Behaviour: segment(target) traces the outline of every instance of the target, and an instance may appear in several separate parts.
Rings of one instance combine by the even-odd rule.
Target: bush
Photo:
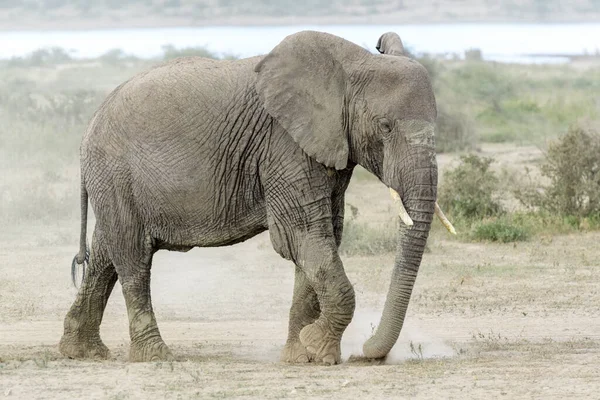
[[[494,160],[490,158],[484,158],[474,155],[461,156],[461,163],[455,168],[447,172],[444,180],[439,188],[438,201],[442,208],[455,218],[470,220],[501,215],[504,211],[497,198],[499,181],[495,173],[489,168]]]
[[[542,176],[548,179],[549,185],[542,186],[530,177],[528,186],[515,190],[515,196],[526,206],[565,216],[570,216],[582,218],[600,215],[600,133],[592,127],[574,126],[568,130],[566,135],[550,144],[540,169]]]
[[[505,243],[510,242],[523,241],[529,239],[530,233],[528,229],[507,219],[493,219],[495,220],[481,222],[474,225],[471,236],[474,240],[483,241],[500,242]]]

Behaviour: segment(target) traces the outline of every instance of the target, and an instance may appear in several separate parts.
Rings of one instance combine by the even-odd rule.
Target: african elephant
[[[121,283],[129,318],[131,362],[174,359],[160,335],[150,299],[150,269],[154,252],[161,249],[186,251],[194,247],[223,246],[239,243],[269,229],[272,246],[282,257],[295,262],[295,286],[289,318],[289,331],[282,361],[340,363],[340,340],[356,309],[354,293],[337,251],[343,234],[344,195],[356,164],[364,167],[400,196],[402,208],[397,256],[392,280],[379,329],[364,345],[364,355],[373,358],[384,357],[398,339],[436,206],[437,165],[434,147],[435,99],[427,72],[418,62],[403,56],[374,54],[342,38],[311,30],[289,35],[267,55],[232,61],[187,57],[168,62],[138,75],[113,90],[92,118],[81,143],[81,237],[77,263],[86,259],[87,202],[88,198],[96,217],[88,269],[75,301],[64,320],[64,334],[58,346],[63,355],[74,358],[107,358],[108,350],[99,337],[99,328],[108,298],[118,278]]]

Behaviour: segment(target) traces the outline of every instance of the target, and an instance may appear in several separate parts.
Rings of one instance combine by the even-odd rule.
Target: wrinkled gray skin
[[[92,118],[81,147],[82,199],[82,237],[78,262],[83,261],[88,196],[96,217],[89,267],[76,299],[66,317],[59,351],[71,358],[106,358],[109,352],[98,334],[105,305],[118,278],[121,284],[130,319],[130,361],[169,360],[173,357],[159,332],[150,299],[150,271],[153,254],[160,249],[187,251],[193,247],[222,246],[238,243],[268,229],[274,250],[296,264],[294,295],[289,317],[289,333],[282,361],[340,363],[340,340],[355,311],[354,293],[337,251],[342,237],[345,192],[355,165],[360,164],[400,194],[415,225],[409,229],[401,224],[395,268],[381,323],[364,347],[366,357],[385,357],[398,338],[431,224],[436,196],[437,168],[433,138],[436,104],[426,70],[414,60],[398,55],[374,55],[359,46],[329,34],[307,31],[288,36],[266,56],[234,61],[218,61],[194,57],[178,59],[142,73],[115,89]]]

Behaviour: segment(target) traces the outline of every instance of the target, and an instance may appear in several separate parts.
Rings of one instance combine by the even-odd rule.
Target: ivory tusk
[[[456,231],[452,224],[451,223],[444,214],[436,200],[435,205],[435,213],[438,217],[442,223],[450,233],[456,235]]]
[[[396,191],[391,188],[390,187],[390,192],[392,199],[393,199],[398,203],[399,207],[399,216],[402,221],[408,226],[413,226],[414,224],[408,213],[405,208],[399,195]]]

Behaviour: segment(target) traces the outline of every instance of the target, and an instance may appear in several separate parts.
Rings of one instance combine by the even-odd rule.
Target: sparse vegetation
[[[517,173],[510,176],[512,193],[526,208],[509,213],[502,205],[500,195],[505,190],[497,175],[491,168],[493,159],[471,155],[461,157],[461,164],[447,172],[439,191],[439,202],[449,213],[457,225],[468,234],[462,236],[474,240],[508,242],[527,240],[531,235],[539,233],[550,234],[592,230],[600,228],[600,152],[600,135],[594,126],[575,125],[563,136],[550,144],[539,169],[540,176],[527,169],[525,175]],[[506,192],[504,196],[512,195]]]
[[[395,251],[398,240],[398,230],[395,221],[386,224],[374,226],[367,223],[358,221],[352,217],[347,217],[344,226],[342,242],[340,246],[340,253],[349,256],[364,256],[384,254]]]
[[[529,176],[529,180],[516,191],[517,198],[527,207],[581,220],[585,218],[593,220],[600,218],[600,133],[595,127],[575,125],[562,137],[549,145],[543,162],[540,168],[541,174],[549,183],[544,185],[537,182]]]
[[[500,198],[502,190],[498,176],[491,168],[493,158],[484,158],[472,154],[460,157],[460,164],[446,173],[445,178],[439,189],[438,200],[443,208],[447,210],[452,219],[464,234],[463,237],[476,241],[511,242],[527,240],[530,235],[530,227],[524,225],[522,218],[515,218],[505,210],[501,203]]]
[[[493,158],[483,158],[476,155],[467,155],[460,158],[461,162],[457,167],[447,172],[444,180],[439,189],[438,200],[441,206],[455,218],[468,221],[501,215],[505,212],[498,200],[499,193],[498,186],[499,179],[490,167],[493,162]]]
[[[474,240],[481,241],[502,242],[502,243],[522,241],[527,240],[530,235],[529,231],[524,227],[514,223],[511,219],[499,218],[485,221],[475,223],[471,232],[471,236]]]
[[[571,66],[533,65],[511,65],[474,61],[465,62],[448,62],[443,68],[439,68],[434,83],[438,107],[447,115],[461,115],[475,133],[477,142],[511,142],[544,145],[546,141],[557,138],[575,121],[583,119],[597,120],[600,116],[600,111],[593,100],[600,89],[600,68],[579,70]]]

